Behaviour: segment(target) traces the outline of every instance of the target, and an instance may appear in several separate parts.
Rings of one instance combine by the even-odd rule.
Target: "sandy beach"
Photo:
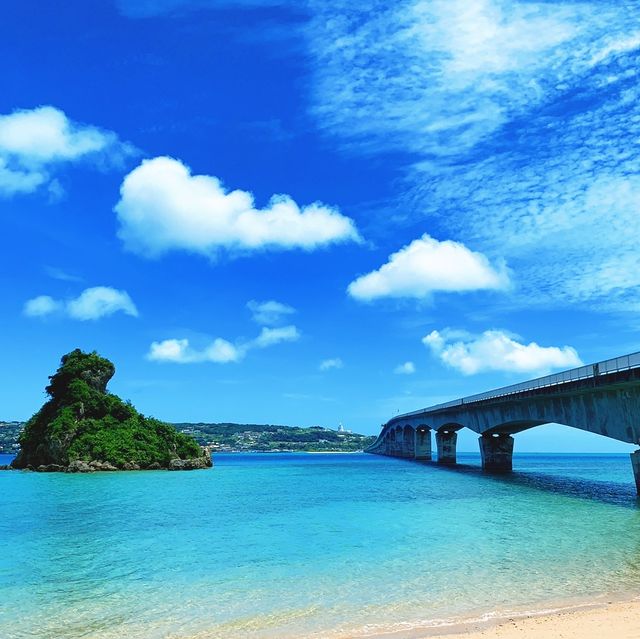
[[[629,601],[620,601],[593,604],[546,614],[510,617],[496,623],[478,622],[456,627],[424,629],[381,635],[398,639],[424,639],[438,637],[450,639],[640,639],[640,598]]]
[[[640,600],[626,602],[618,602],[590,608],[557,613],[549,615],[510,619],[490,628],[475,630],[470,628],[468,632],[446,635],[448,639],[599,639],[640,639]]]

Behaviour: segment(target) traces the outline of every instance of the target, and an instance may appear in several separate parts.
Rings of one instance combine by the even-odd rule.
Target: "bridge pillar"
[[[436,430],[437,458],[437,462],[440,464],[452,465],[457,463],[456,453],[457,439],[457,432],[454,430],[445,430]]]
[[[512,460],[514,440],[511,435],[504,433],[482,435],[479,439],[483,470],[493,472],[510,472],[512,469]]]
[[[431,429],[425,426],[419,426],[415,431],[415,441],[414,445],[415,457],[416,460],[426,460],[431,461],[432,457]]]
[[[640,450],[637,450],[630,454],[634,474],[637,491],[640,496]]]

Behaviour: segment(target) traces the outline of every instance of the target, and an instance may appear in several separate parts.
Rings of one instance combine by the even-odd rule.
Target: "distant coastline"
[[[341,431],[325,428],[321,426],[303,427],[275,425],[227,423],[184,422],[173,424],[179,431],[191,436],[202,446],[208,447],[212,452],[237,453],[293,453],[297,452],[318,453],[334,453],[361,452],[376,438],[345,430]],[[19,450],[18,438],[24,426],[24,422],[14,421],[0,421],[0,454],[17,454]]]

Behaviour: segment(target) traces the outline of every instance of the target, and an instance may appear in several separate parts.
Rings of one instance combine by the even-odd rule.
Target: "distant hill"
[[[246,451],[269,452],[299,451],[304,452],[353,452],[362,450],[375,440],[375,436],[367,436],[346,431],[338,431],[316,426],[306,428],[275,425],[241,424],[232,423],[175,423],[175,427],[184,433],[190,435],[203,446],[209,446],[213,451],[228,452],[239,452]]]
[[[0,421],[0,454],[17,454],[19,450],[18,438],[24,427],[24,422],[14,421],[7,422],[5,421]]]
[[[180,431],[193,437],[201,446],[210,446],[213,451],[228,452],[256,451],[261,452],[296,451],[309,452],[348,452],[364,450],[376,437],[327,429],[317,426],[307,428],[276,425],[268,425],[225,423],[179,423],[173,425]],[[17,454],[19,449],[18,438],[24,426],[23,422],[0,422],[0,453]]]

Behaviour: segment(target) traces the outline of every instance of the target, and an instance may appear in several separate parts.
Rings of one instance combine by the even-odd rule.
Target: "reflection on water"
[[[478,471],[478,455],[461,455],[459,470],[366,455],[217,455],[215,469],[186,473],[149,472],[77,475],[0,472],[0,626],[5,639],[145,638],[326,636],[329,631],[355,637],[369,627],[394,627],[395,623],[423,624],[433,620],[542,601],[637,589],[640,584],[640,517],[627,455],[584,456],[522,455],[513,459],[517,470],[512,476],[489,477]]]

